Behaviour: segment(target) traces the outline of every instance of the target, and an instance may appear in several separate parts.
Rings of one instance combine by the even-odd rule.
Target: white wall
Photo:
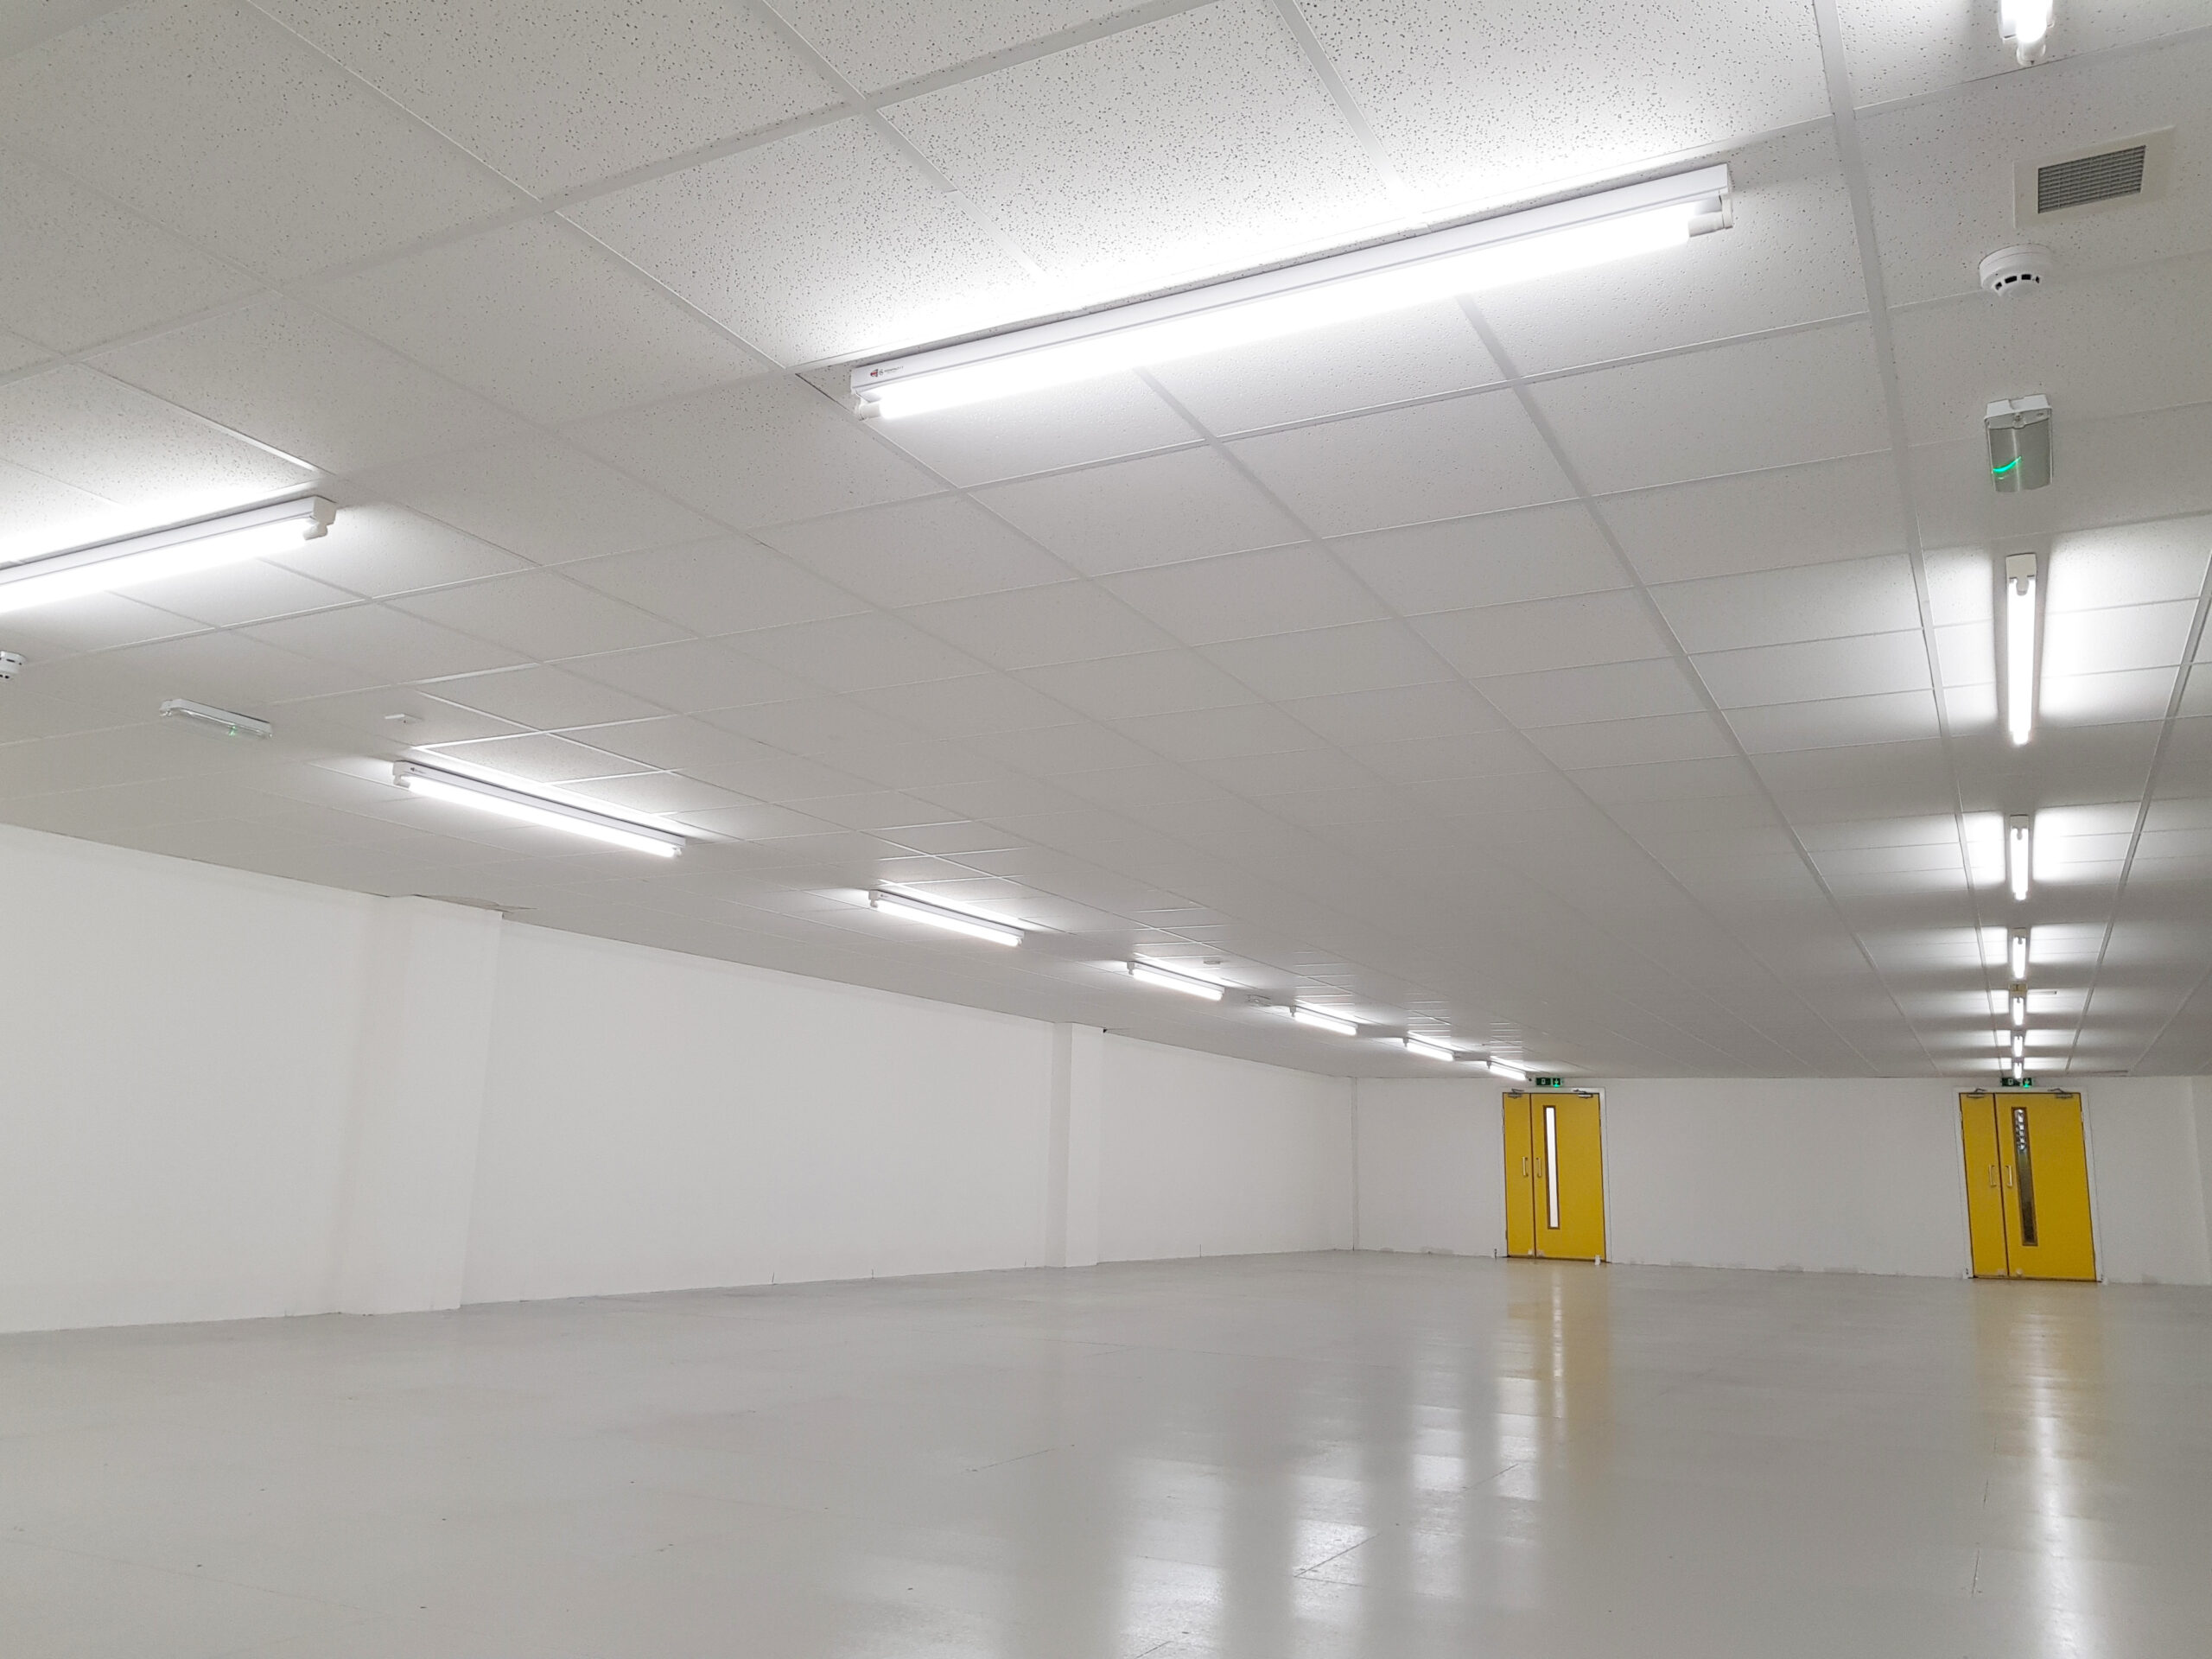
[[[1105,1111],[1099,1179],[1101,1255],[1107,1260],[1141,1260],[1213,1255],[1351,1248],[1355,1239],[1354,1084],[1351,1082],[1109,1036],[1104,1052]]]
[[[1650,1079],[1602,1081],[1609,1251],[1618,1262],[1948,1275],[1964,1274],[1968,1264],[1956,1084],[1925,1079]],[[1503,1248],[1498,1084],[1367,1081],[1359,1085],[1359,1242],[1362,1248],[1490,1255]],[[2101,1269],[2108,1281],[2212,1284],[2207,1223],[2209,1182],[2200,1131],[2212,1090],[2185,1079],[2082,1078]]]

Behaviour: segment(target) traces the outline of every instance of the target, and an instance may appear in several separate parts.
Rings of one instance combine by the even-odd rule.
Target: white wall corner
[[[1096,1027],[1060,1024],[1053,1026],[1045,1260],[1048,1265],[1065,1267],[1095,1266],[1100,1259],[1100,1198],[1104,1077],[1104,1031]]]
[[[482,1123],[502,922],[499,912],[420,899],[382,900],[373,920],[347,1138],[340,1172],[331,1303],[338,1312],[370,1313],[456,1307],[461,1302],[479,1140]]]

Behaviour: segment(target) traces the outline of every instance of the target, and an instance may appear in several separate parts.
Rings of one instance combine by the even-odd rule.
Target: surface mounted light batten
[[[1290,1016],[1295,1022],[1346,1037],[1357,1036],[1359,1031],[1357,1023],[1313,1007],[1294,1004],[1289,1009]]]
[[[1214,1001],[1221,1001],[1224,988],[1218,984],[1140,961],[1132,961],[1125,965],[1129,976],[1140,982]]]
[[[2015,1033],[2011,1039],[2011,1056],[2016,1061],[2024,1059],[2025,1052],[2025,1038],[2024,1033]]]
[[[1007,946],[1019,946],[1026,937],[1023,929],[969,914],[939,905],[881,890],[873,890],[868,895],[871,906],[955,932]]]
[[[1401,1040],[1408,1052],[1427,1058],[1456,1064],[1459,1057],[1453,1050],[1440,1044],[1408,1033]]]
[[[1578,270],[1685,243],[1694,235],[1726,226],[1731,180],[1726,166],[1715,166],[1319,258],[1062,320],[861,365],[851,372],[851,391],[887,419],[946,410],[1169,363]]]
[[[683,850],[685,838],[673,832],[658,830],[465,774],[434,770],[410,761],[394,764],[394,782],[426,798],[656,856],[674,857]]]
[[[2027,743],[2033,728],[2035,683],[2037,558],[2031,553],[2010,556],[2005,561],[2006,713],[2010,739],[2015,746]]]
[[[2027,1002],[2024,990],[2016,987],[2010,994],[2009,1007],[2011,1023],[2015,1030],[2024,1030],[2027,1019]]]
[[[302,541],[324,536],[338,509],[328,499],[310,495],[0,565],[0,613],[8,613],[296,550]]]
[[[2010,1068],[2011,1074],[2015,1083],[2024,1080],[2024,1061],[2021,1059],[2015,1059],[2011,1062]]]
[[[1490,1058],[1484,1062],[1491,1072],[1512,1081],[1526,1083],[1529,1074],[1522,1068],[1498,1058]]]
[[[2011,894],[2015,902],[2024,902],[2029,896],[2032,849],[2032,822],[2027,816],[2014,816],[2008,820],[2006,843],[2006,864]]]
[[[2007,962],[2009,976],[2013,982],[2024,982],[2028,976],[2030,934],[2028,929],[2018,929],[2012,931],[2009,937]]]
[[[2042,60],[2047,51],[2048,38],[2054,19],[2055,0],[1999,0],[2000,38],[2013,47],[2018,64],[2024,67]]]
[[[159,713],[162,718],[179,718],[210,729],[221,731],[226,736],[267,739],[273,734],[273,728],[269,722],[247,715],[184,699],[168,699],[160,705]]]

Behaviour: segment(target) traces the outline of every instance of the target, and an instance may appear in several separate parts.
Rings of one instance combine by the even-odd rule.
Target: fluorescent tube
[[[198,725],[221,731],[227,736],[266,739],[273,734],[273,728],[269,722],[240,714],[183,699],[169,699],[160,704],[159,712],[163,718],[181,718]]]
[[[428,768],[411,761],[394,764],[394,782],[418,795],[512,820],[568,833],[607,844],[660,857],[675,857],[686,844],[683,836],[474,777]]]
[[[1526,1083],[1529,1074],[1521,1067],[1492,1056],[1484,1062],[1491,1072],[1512,1081]]]
[[[1455,1064],[1461,1058],[1450,1047],[1408,1033],[1402,1040],[1408,1052],[1422,1058]]]
[[[2024,1059],[2025,1052],[2025,1036],[2024,1032],[2015,1032],[2011,1038],[2011,1056],[2016,1061]]]
[[[2049,35],[2054,20],[2055,0],[1999,0],[2000,38],[2014,48],[2017,63],[2024,67],[2041,60],[2046,54]]]
[[[2024,928],[2012,930],[2008,938],[2008,976],[2014,982],[2024,982],[2028,976],[2030,931]]]
[[[851,391],[887,419],[937,411],[1092,379],[1135,367],[1154,366],[1596,265],[1686,243],[1694,235],[1726,226],[1731,181],[1726,166],[1713,167],[1422,234],[1066,319],[861,365],[851,372]]]
[[[2010,1066],[2011,1075],[2015,1082],[2024,1081],[2024,1060],[2017,1058],[2012,1061]]]
[[[2009,1007],[2011,1023],[2014,1030],[2024,1030],[2028,1014],[2025,993],[2022,988],[2015,986],[2009,995]]]
[[[2032,823],[2030,816],[2013,816],[2008,820],[2006,842],[2006,867],[2011,893],[2014,901],[2025,902],[2030,892],[2032,855]]]
[[[1218,984],[1140,961],[1131,961],[1125,965],[1130,976],[1140,982],[1214,1001],[1221,1001],[1224,988]]]
[[[335,504],[321,496],[308,496],[0,565],[0,613],[7,613],[296,550],[302,542],[325,535],[336,513]]]
[[[2027,743],[2032,731],[2036,682],[2037,557],[2033,554],[2013,555],[2005,561],[2006,710],[2009,734],[2015,746]]]
[[[1303,1005],[1293,1004],[1289,1010],[1291,1018],[1298,1023],[1346,1037],[1357,1036],[1359,1028],[1357,1023],[1337,1015]]]
[[[945,930],[1007,946],[1019,946],[1026,937],[1022,929],[934,903],[879,889],[868,893],[872,906]]]

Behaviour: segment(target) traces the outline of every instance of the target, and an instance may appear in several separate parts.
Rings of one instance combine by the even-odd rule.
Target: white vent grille
[[[2056,217],[2124,209],[2164,195],[2171,168],[2171,129],[2107,141],[2093,148],[2018,163],[2015,179],[2015,223],[2024,229]]]
[[[2137,145],[2037,168],[2037,211],[2039,215],[2142,193],[2146,156],[2145,145]]]

